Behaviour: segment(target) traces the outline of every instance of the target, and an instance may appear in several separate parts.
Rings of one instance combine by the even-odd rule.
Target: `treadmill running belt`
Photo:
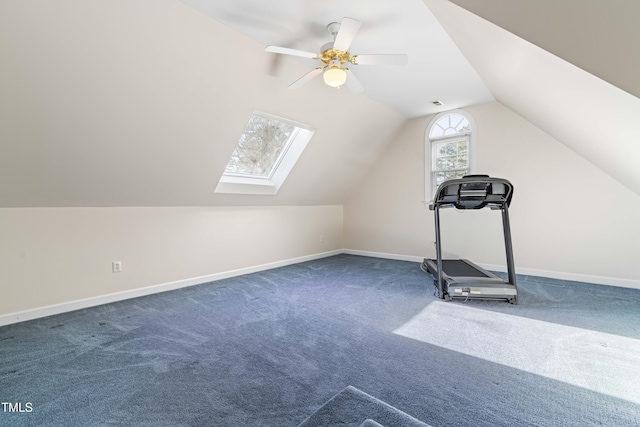
[[[453,259],[451,260],[442,260],[443,272],[447,275],[453,277],[490,277],[474,268],[466,262],[462,260],[458,259]]]

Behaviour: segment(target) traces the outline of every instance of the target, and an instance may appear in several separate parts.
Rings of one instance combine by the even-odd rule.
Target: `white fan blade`
[[[345,17],[342,21],[339,30],[337,34],[333,45],[334,49],[347,52],[353,40],[361,25],[361,22],[351,18]]]
[[[403,54],[368,54],[364,55],[354,55],[355,65],[406,65],[408,62],[408,56]]]
[[[318,54],[299,50],[281,47],[275,46],[267,46],[265,49],[266,52],[276,53],[296,56],[314,59],[318,57]]]
[[[323,72],[324,67],[319,67],[312,70],[297,80],[289,86],[287,87],[290,89],[295,89],[301,86]]]
[[[346,69],[347,78],[345,82],[345,84],[351,91],[355,93],[359,93],[364,91],[364,87],[351,71],[348,69]]]

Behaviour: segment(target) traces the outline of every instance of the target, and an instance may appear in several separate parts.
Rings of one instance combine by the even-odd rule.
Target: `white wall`
[[[524,273],[640,288],[640,264],[637,258],[637,243],[640,239],[640,197],[636,194],[500,103],[495,102],[465,108],[475,119],[477,126],[477,172],[509,179],[514,185],[514,197],[510,211],[516,268],[519,272]],[[362,184],[345,205],[345,249],[389,253],[412,257],[435,256],[433,214],[424,205],[424,134],[431,117],[423,117],[411,121],[395,140]],[[483,265],[504,267],[505,261],[500,214],[489,211],[460,212],[446,209],[442,216],[443,248],[448,255],[470,259]]]
[[[28,310],[121,292],[126,296],[128,291],[158,285],[326,253],[342,249],[342,206],[284,206],[278,207],[158,207],[86,208],[0,208],[0,316]],[[122,261],[122,273],[111,273],[111,261]]]

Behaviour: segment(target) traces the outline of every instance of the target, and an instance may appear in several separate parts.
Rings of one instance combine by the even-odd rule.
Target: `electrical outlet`
[[[120,261],[116,261],[112,262],[112,271],[113,273],[117,273],[122,272],[122,262]]]
[[[320,236],[320,242],[323,243],[324,241],[324,236],[322,233]]]

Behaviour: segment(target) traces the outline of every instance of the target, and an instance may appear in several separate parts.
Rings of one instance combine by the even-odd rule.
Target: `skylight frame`
[[[296,126],[294,130],[284,144],[282,149],[276,160],[267,175],[263,175],[251,174],[239,172],[229,172],[225,170],[224,175],[231,176],[243,177],[247,177],[257,179],[266,179],[271,180],[286,154],[289,149],[291,145],[296,139],[300,129]]]
[[[276,195],[314,134],[316,130],[310,126],[281,117],[255,110],[249,118],[248,124],[255,115],[270,120],[276,120],[294,126],[294,130],[284,144],[281,152],[275,161],[268,175],[255,175],[238,172],[224,172],[215,189],[214,193],[243,194],[268,195]]]

